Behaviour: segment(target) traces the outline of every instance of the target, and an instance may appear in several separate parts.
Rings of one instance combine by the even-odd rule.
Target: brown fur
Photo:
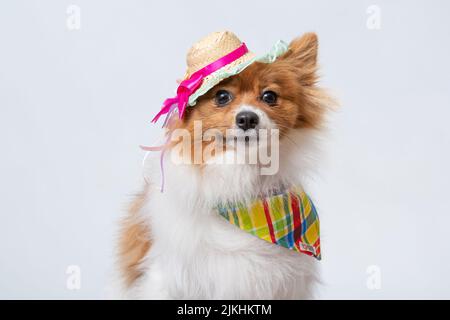
[[[234,110],[243,104],[248,104],[262,109],[279,126],[281,139],[292,128],[317,128],[321,125],[325,108],[326,96],[316,85],[317,54],[318,44],[316,35],[311,32],[291,42],[289,51],[271,64],[255,63],[250,66],[241,73],[223,81],[198,100],[196,106],[187,108],[185,116],[182,120],[177,120],[170,126],[169,131],[179,128],[188,129],[193,137],[194,121],[202,121],[203,132],[213,128],[218,129],[224,134],[226,130],[232,126],[235,120]],[[139,219],[139,213],[146,200],[146,190],[138,196],[129,209],[129,216],[124,220],[120,241],[120,265],[124,281],[129,286],[143,274],[139,267],[151,245],[148,227]],[[229,105],[223,107],[216,107],[214,100],[215,93],[221,89],[225,89],[233,93],[234,99]],[[278,94],[278,103],[274,106],[269,106],[260,100],[261,92],[271,90]]]
[[[128,216],[123,219],[119,243],[119,264],[123,282],[128,287],[137,279],[142,275],[140,264],[151,246],[150,236],[148,227],[140,218],[140,211],[145,203],[148,188],[145,188],[145,190],[136,196],[136,197],[129,207]]]

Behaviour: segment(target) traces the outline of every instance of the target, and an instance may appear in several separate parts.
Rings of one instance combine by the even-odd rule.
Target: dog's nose
[[[257,114],[255,112],[249,111],[241,111],[243,112],[239,112],[236,116],[236,125],[243,130],[253,129],[257,126],[259,122],[259,118]]]

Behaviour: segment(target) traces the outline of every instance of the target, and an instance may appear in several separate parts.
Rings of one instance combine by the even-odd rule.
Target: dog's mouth
[[[228,128],[225,132],[221,132],[215,135],[214,141],[226,149],[232,150],[239,146],[243,146],[253,148],[257,148],[261,146],[265,146],[270,145],[274,129],[277,130],[276,128],[259,128],[244,130],[237,128]]]
[[[234,128],[232,129],[227,131],[227,133],[225,137],[224,138],[224,143],[227,145],[235,145],[238,143],[243,143],[247,145],[251,145],[255,143],[258,143],[259,139],[259,131],[255,129],[252,129],[244,131],[245,130],[239,129]]]
[[[235,149],[239,145],[251,148],[257,148],[261,146],[261,145],[266,146],[270,143],[271,135],[273,134],[270,129],[262,128],[257,129],[251,129],[245,131],[241,129],[237,129],[227,130],[228,134],[222,137],[223,144],[226,148]]]

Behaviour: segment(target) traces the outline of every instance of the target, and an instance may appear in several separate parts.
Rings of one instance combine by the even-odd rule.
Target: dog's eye
[[[218,90],[215,96],[215,101],[217,106],[221,107],[226,105],[231,102],[233,98],[230,92],[229,92],[225,90]]]
[[[271,91],[266,91],[262,93],[261,99],[262,101],[269,105],[275,105],[277,101],[277,95],[275,92]]]

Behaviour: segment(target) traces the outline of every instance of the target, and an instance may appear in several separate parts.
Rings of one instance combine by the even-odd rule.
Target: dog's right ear
[[[297,69],[302,85],[309,86],[314,85],[317,79],[316,73],[317,67],[318,43],[318,36],[314,33],[307,33],[302,36],[293,40],[290,44],[288,51],[280,58],[289,63],[293,67]]]

